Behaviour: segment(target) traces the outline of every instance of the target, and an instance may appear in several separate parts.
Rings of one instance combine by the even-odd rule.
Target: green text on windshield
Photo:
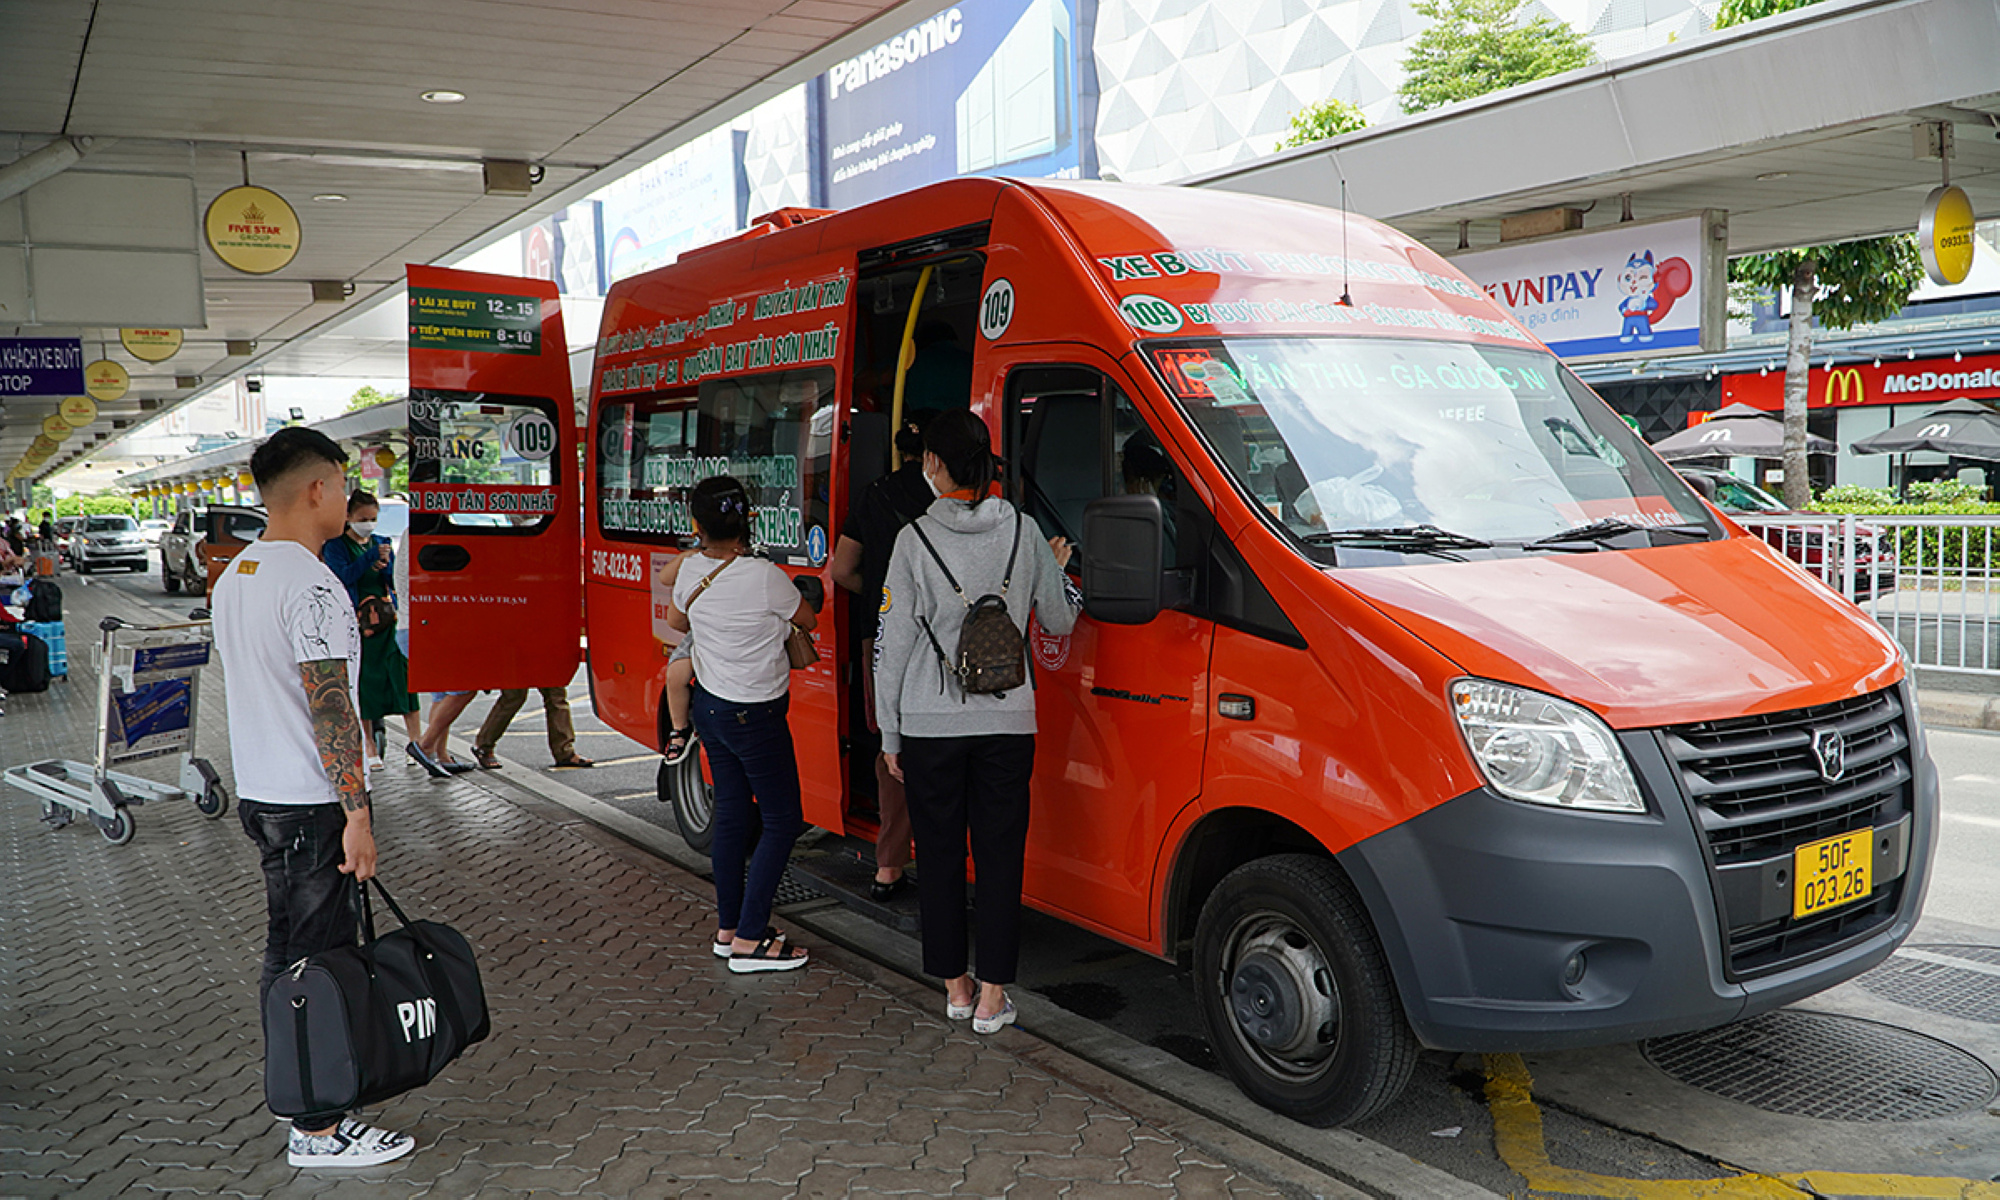
[[[1596,522],[1623,522],[1642,527],[1698,526],[1719,537],[1720,531],[1692,491],[1646,448],[1635,432],[1546,352],[1437,341],[1346,338],[1235,338],[1147,346],[1147,354],[1165,386],[1244,490],[1294,535],[1427,526],[1499,544],[1530,541]]]

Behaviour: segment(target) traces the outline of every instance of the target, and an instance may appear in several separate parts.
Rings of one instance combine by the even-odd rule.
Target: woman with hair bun
[[[998,493],[988,427],[967,410],[937,414],[925,429],[923,471],[938,499],[897,536],[884,589],[876,647],[876,711],[888,770],[903,782],[921,870],[918,885],[925,972],[946,981],[948,1018],[972,1021],[975,1033],[993,1034],[1016,1020],[1003,986],[1017,978],[1022,886],[1036,726],[1032,673],[1006,692],[966,691],[948,661],[974,603],[998,594],[1023,641],[1031,613],[1048,634],[1067,634],[1081,609],[1081,596],[1064,573],[1072,549],[1062,537],[1042,541],[1038,528]],[[965,895],[967,837],[976,869],[975,900],[977,980],[969,973]]]
[[[751,554],[749,494],[738,479],[718,475],[693,486],[688,504],[702,547],[678,559],[666,621],[674,630],[694,633],[695,686],[691,718],[707,754],[714,785],[714,819],[711,852],[719,925],[711,948],[736,974],[788,970],[804,966],[809,955],[768,924],[774,896],[804,822],[796,757],[787,719],[790,666],[784,645],[793,627],[812,630],[817,616],[781,568]],[[752,853],[750,844],[759,815],[762,829]]]

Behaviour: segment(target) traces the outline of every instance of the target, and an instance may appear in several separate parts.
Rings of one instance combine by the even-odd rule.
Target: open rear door
[[[559,301],[552,282],[413,265],[408,267],[410,489],[409,584],[404,617],[410,627],[410,686],[415,692],[567,685],[580,663],[581,587],[580,493],[575,415]]]

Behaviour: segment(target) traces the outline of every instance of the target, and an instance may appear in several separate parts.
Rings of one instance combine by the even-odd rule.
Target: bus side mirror
[[[1083,519],[1083,587],[1086,613],[1096,620],[1111,624],[1142,625],[1156,618],[1163,605],[1164,518],[1160,501],[1155,495],[1117,495],[1093,500],[1086,506]]]

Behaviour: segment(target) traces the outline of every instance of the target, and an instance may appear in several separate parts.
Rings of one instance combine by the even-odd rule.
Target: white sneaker
[[[336,1167],[341,1168],[374,1166],[399,1158],[415,1148],[414,1137],[373,1127],[350,1118],[343,1118],[333,1132],[322,1135],[308,1134],[294,1127],[289,1133],[288,1164],[302,1168]]]
[[[384,761],[381,757],[372,755],[367,757],[366,762],[367,767],[372,771],[383,769]]]

